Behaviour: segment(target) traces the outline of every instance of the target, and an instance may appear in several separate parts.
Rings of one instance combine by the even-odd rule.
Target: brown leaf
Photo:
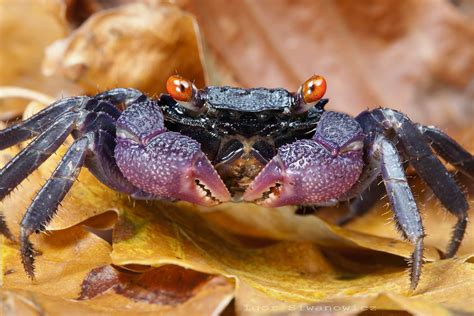
[[[107,291],[112,290],[118,294],[129,298],[135,301],[142,301],[151,304],[155,304],[176,306],[184,303],[193,297],[205,286],[211,284],[218,287],[221,286],[232,289],[225,278],[220,277],[216,277],[191,270],[184,269],[177,266],[169,265],[139,273],[120,271],[110,266],[104,266],[93,269],[84,280],[81,286],[82,290],[79,299],[81,300],[90,299],[103,294]],[[220,289],[225,291],[225,288]]]
[[[112,315],[125,315],[129,313],[159,313],[163,315],[184,315],[191,310],[201,315],[216,313],[223,309],[232,297],[233,284],[222,277],[208,275],[174,266],[150,270],[142,274],[124,271],[119,272],[110,267],[110,246],[104,241],[92,234],[84,231],[79,227],[69,229],[40,236],[32,239],[42,253],[37,258],[37,278],[34,282],[27,278],[22,268],[17,247],[1,238],[1,254],[2,264],[0,272],[1,278],[0,302],[7,302],[8,305],[0,304],[17,314],[30,313],[60,314],[67,310],[69,315],[89,314]]]
[[[200,36],[194,20],[192,16],[180,10],[175,6],[167,4],[138,4],[126,5],[95,13],[73,33],[66,39],[58,41],[48,48],[43,70],[47,74],[58,74],[67,79],[78,83],[86,93],[94,94],[100,91],[115,87],[125,87],[136,88],[151,95],[165,91],[165,84],[168,77],[176,72],[196,82],[198,86],[203,86],[205,79],[201,56]]]

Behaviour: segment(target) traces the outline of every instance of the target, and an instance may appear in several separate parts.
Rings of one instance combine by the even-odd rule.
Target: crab
[[[70,134],[75,139],[50,177],[34,198],[21,221],[19,240],[22,262],[28,275],[34,279],[34,258],[37,253],[29,239],[32,234],[43,232],[76,179],[81,168],[86,166],[96,178],[112,189],[136,199],[184,201],[206,206],[213,206],[223,202],[251,202],[267,207],[294,205],[302,208],[334,205],[342,201],[350,201],[350,211],[338,223],[344,224],[361,215],[386,191],[397,226],[402,236],[414,245],[411,261],[411,288],[416,289],[421,275],[424,231],[419,211],[407,180],[406,169],[410,164],[449,212],[458,218],[444,258],[453,257],[461,244],[468,221],[466,197],[437,155],[470,177],[474,177],[474,157],[440,129],[413,123],[406,115],[393,109],[383,107],[365,111],[354,118],[347,114],[325,110],[328,99],[323,98],[327,85],[324,77],[315,75],[306,80],[294,94],[284,89],[220,87],[213,86],[197,89],[191,81],[174,74],[166,83],[167,93],[154,100],[134,88],[117,88],[92,96],[67,97],[58,101],[26,120],[0,130],[0,150],[30,139],[34,139],[0,170],[0,200],[4,198],[58,149]],[[0,215],[0,231],[11,240],[15,238]]]

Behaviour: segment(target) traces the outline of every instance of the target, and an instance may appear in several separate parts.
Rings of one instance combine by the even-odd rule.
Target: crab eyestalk
[[[194,84],[190,81],[178,75],[173,75],[168,78],[166,85],[167,91],[172,98],[176,101],[182,106],[190,111],[199,113],[202,110],[204,103],[198,96],[198,90]]]
[[[314,75],[304,82],[300,87],[296,93],[294,97],[294,106],[292,109],[293,113],[298,114],[304,113],[308,111],[312,107],[313,107],[321,101],[326,91],[327,87],[326,81],[323,77],[318,75]],[[324,101],[323,105],[326,103]]]

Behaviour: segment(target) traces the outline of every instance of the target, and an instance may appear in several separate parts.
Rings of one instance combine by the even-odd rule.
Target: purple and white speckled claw
[[[250,185],[244,194],[244,200],[254,202],[269,207],[276,207],[286,205],[311,205],[324,204],[336,200],[353,186],[360,176],[363,166],[363,136],[361,128],[356,121],[347,115],[334,112],[325,112],[322,117],[312,139],[299,140],[293,143],[280,147],[277,154],[265,167]]]
[[[125,110],[117,122],[117,144],[115,150],[115,159],[123,175],[134,185],[144,191],[165,200],[181,200],[205,206],[211,206],[230,200],[230,195],[223,182],[205,155],[201,150],[198,142],[188,137],[175,132],[165,131],[160,110],[151,104],[137,104]],[[139,110],[133,107],[141,107]]]

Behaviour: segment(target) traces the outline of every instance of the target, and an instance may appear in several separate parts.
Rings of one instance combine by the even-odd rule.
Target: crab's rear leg
[[[404,237],[415,245],[411,258],[411,270],[410,277],[412,290],[416,288],[420,278],[423,259],[423,240],[424,234],[420,214],[411,190],[405,175],[405,169],[400,159],[397,148],[388,140],[383,136],[378,136],[374,141],[371,151],[374,153],[370,156],[376,157],[380,157],[380,164],[383,181],[385,185],[388,197],[396,219],[397,228],[401,231]]]
[[[367,126],[372,126],[374,131],[385,133],[392,130],[395,138],[399,140],[404,157],[406,157],[417,173],[428,185],[447,210],[458,218],[453,230],[453,234],[444,256],[451,257],[456,253],[463,238],[468,220],[468,215],[467,211],[469,207],[465,196],[454,179],[440,160],[436,157],[420,131],[415,124],[408,119],[405,115],[395,110],[383,108],[379,108],[370,112],[365,112],[359,115],[358,119],[366,122]]]
[[[56,151],[73,129],[73,123],[77,116],[77,113],[70,113],[65,115],[47,129],[39,136],[29,144],[0,170],[0,201],[7,195],[46,160],[50,156]]]
[[[417,125],[418,129],[422,132],[423,136],[430,142],[431,146],[436,152],[440,156],[464,174],[474,180],[474,156],[467,151],[448,135],[436,127]]]
[[[29,238],[32,233],[42,232],[55,214],[58,206],[70,189],[83,165],[85,165],[106,185],[118,191],[129,194],[141,194],[140,190],[136,188],[123,177],[113,159],[113,150],[115,142],[115,119],[104,112],[90,112],[76,122],[78,130],[73,131],[79,135],[75,141],[68,150],[46,184],[40,190],[27,210],[21,223],[20,237],[22,260],[26,271],[30,277],[34,278],[34,260],[35,252]],[[107,107],[113,106],[107,103]]]
[[[30,278],[34,278],[34,261],[35,251],[28,237],[35,232],[39,233],[44,230],[46,225],[50,222],[55,213],[60,202],[65,196],[78,176],[80,170],[83,165],[87,149],[90,143],[90,135],[87,135],[75,141],[68,150],[51,176],[45,184],[37,194],[28,208],[21,222],[20,237],[22,262],[26,271]]]
[[[40,136],[30,143],[25,148],[0,170],[0,201],[16,187],[54,152],[63,142],[70,133],[75,119],[75,112],[69,115],[65,115],[43,132]],[[6,224],[3,214],[0,214],[0,233],[14,241],[14,237]]]
[[[57,119],[59,117],[66,112],[71,109],[78,106],[88,98],[85,97],[73,97],[60,100],[34,115],[26,120],[8,127],[0,131],[0,150],[7,148],[36,136],[48,129]]]
[[[72,97],[59,100],[26,120],[0,130],[0,150],[4,149],[31,138],[36,137],[29,145],[0,171],[0,201],[56,150],[70,133],[77,118],[83,114],[97,112],[99,117],[107,116],[108,120],[114,121],[122,112],[116,107],[122,103],[125,108],[131,103],[147,98],[142,93],[134,89],[125,89],[119,88],[104,92],[93,98],[87,97]],[[113,153],[104,153],[114,142],[111,135],[105,131],[100,131],[96,150],[104,156],[98,158],[93,154],[89,164],[96,174],[105,183],[115,188],[112,184],[116,184],[119,190],[133,193],[137,191],[120,175],[113,159]],[[4,216],[0,212],[0,233],[10,239],[15,239],[5,223]],[[115,125],[111,134],[115,136]],[[105,145],[105,141],[110,142]]]
[[[7,148],[36,136],[42,133],[54,123],[58,117],[68,111],[86,106],[92,98],[81,96],[79,97],[72,97],[64,98],[54,103],[26,120],[8,127],[0,131],[0,150]],[[139,91],[134,89],[117,88],[98,94],[93,98],[97,101],[105,100],[115,104],[123,104],[125,108],[131,103],[146,99],[146,96]],[[97,109],[88,108],[92,111]]]

